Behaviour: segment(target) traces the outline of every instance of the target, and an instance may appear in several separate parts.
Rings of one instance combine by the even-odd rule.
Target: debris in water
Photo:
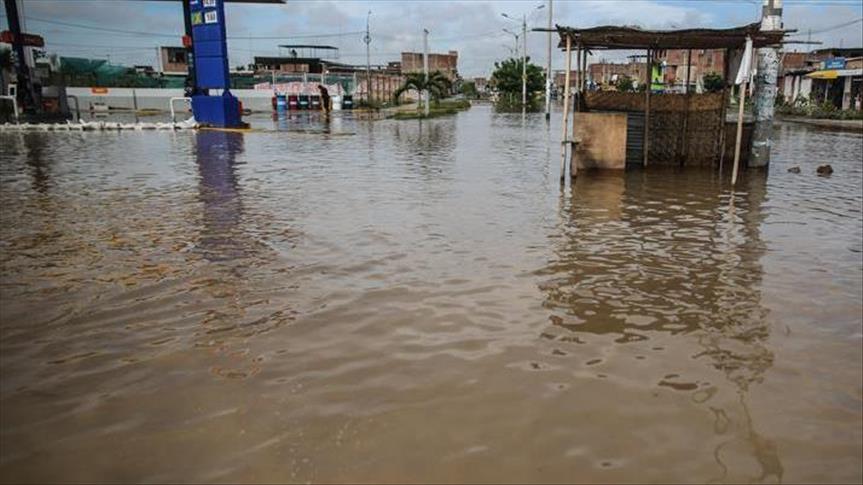
[[[817,174],[820,175],[829,175],[833,173],[833,169],[831,165],[827,164],[823,165],[822,165],[817,168]]]
[[[793,166],[788,169],[788,172],[792,173],[797,174],[801,173],[801,170],[799,166]]]

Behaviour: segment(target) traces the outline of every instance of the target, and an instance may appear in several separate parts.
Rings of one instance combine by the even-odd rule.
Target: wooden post
[[[584,93],[587,88],[587,77],[588,69],[587,71],[588,52],[586,48],[583,53],[582,68],[582,92]],[[584,94],[581,96],[584,97]]]
[[[730,49],[725,49],[723,55],[723,77],[722,106],[720,112],[720,134],[718,151],[719,149],[719,169],[720,177],[723,169],[725,150],[725,142],[727,138],[727,125],[726,120],[729,98],[728,94]]]
[[[685,84],[685,94],[689,94],[690,75],[691,71],[691,56],[692,50],[688,48],[687,53],[686,69]]]
[[[690,102],[689,88],[691,67],[691,57],[692,49],[687,50],[686,64],[685,87],[684,94],[686,98],[685,101],[685,110],[683,116],[683,122],[678,151],[679,165],[683,166],[689,154],[688,145],[688,125]]]
[[[644,123],[643,158],[643,166],[647,168],[649,153],[649,138],[650,132],[649,128],[650,120],[650,101],[652,82],[651,57],[651,49],[648,47],[646,58],[646,78],[645,101]]]
[[[580,67],[583,53],[583,49],[580,43],[577,47],[576,66],[576,95],[574,98],[572,119],[571,121],[570,150],[570,178],[574,179],[577,175],[576,146],[576,135],[575,131],[576,123],[576,114],[580,112],[581,100],[581,96],[580,85],[583,75],[580,71]]]
[[[566,167],[565,168],[567,145],[568,145],[567,134],[570,93],[570,81],[572,57],[571,46],[571,36],[567,33],[566,40],[566,57],[564,98],[562,118],[561,162],[561,168],[560,179],[562,183],[565,177]]]
[[[572,104],[574,109],[572,110],[577,113],[580,107],[581,100],[578,98],[581,93],[581,45],[577,45],[575,49],[575,100]],[[575,120],[575,116],[572,116],[573,120]]]
[[[742,139],[742,131],[744,110],[747,86],[748,86],[748,79],[740,85],[739,104],[739,108],[736,133],[735,152],[732,176],[732,186],[736,183],[738,172],[740,154]]]

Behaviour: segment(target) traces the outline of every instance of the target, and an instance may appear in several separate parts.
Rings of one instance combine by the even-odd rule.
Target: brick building
[[[626,76],[632,79],[638,85],[646,83],[646,64],[642,62],[617,63],[601,61],[588,65],[588,69],[589,79],[598,86],[608,86],[613,85],[616,79],[621,76]]]
[[[723,74],[723,70],[725,53],[723,49],[695,49],[689,50],[679,49],[665,51],[664,55],[657,58],[656,62],[664,62],[663,77],[666,92],[684,92],[687,74],[687,52],[691,53],[689,80],[689,91],[694,91],[706,74]]]
[[[556,90],[562,93],[564,89],[566,84],[565,80],[566,70],[556,70],[553,72],[553,76],[552,80],[553,84]],[[572,70],[570,73],[570,86],[575,88],[577,76],[580,71]]]
[[[450,51],[446,54],[438,54],[430,53],[428,56],[428,68],[430,72],[439,71],[445,75],[453,84],[459,78],[458,71],[458,51]],[[401,69],[403,73],[420,72],[423,70],[423,53],[401,52]]]
[[[187,50],[183,47],[176,47],[164,46],[159,48],[160,56],[160,62],[161,70],[164,74],[173,75],[186,75],[188,72],[188,67]]]

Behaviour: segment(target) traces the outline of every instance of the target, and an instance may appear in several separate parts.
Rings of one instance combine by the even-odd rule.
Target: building
[[[617,63],[602,61],[588,65],[588,70],[589,78],[594,85],[608,87],[614,85],[619,77],[624,76],[631,78],[636,86],[646,83],[646,63],[642,62],[633,61],[625,63]]]
[[[376,102],[391,102],[394,92],[405,82],[401,70],[401,62],[397,61],[390,62],[385,66],[352,65],[338,62],[338,48],[324,45],[279,45],[280,51],[288,55],[272,56],[255,56],[253,68],[257,77],[262,78],[271,77],[271,82],[258,84],[259,88],[264,89],[273,81],[278,85],[298,82],[305,85],[322,83],[330,85],[337,82],[347,94],[354,96],[355,101],[371,99]]]
[[[477,77],[473,79],[473,81],[476,89],[478,93],[483,94],[488,93],[490,88],[488,79],[484,77]]]
[[[458,68],[458,51],[450,51],[446,54],[440,54],[430,53],[428,56],[428,68],[430,72],[441,71],[453,84],[459,79]],[[423,57],[423,53],[405,52],[401,52],[401,69],[403,73],[422,72],[424,68]]]
[[[162,73],[168,75],[188,75],[188,55],[186,47],[161,46],[159,50],[160,54],[160,63]]]
[[[699,92],[704,75],[713,74],[723,75],[723,68],[725,60],[725,52],[721,49],[695,49],[689,50],[675,49],[666,51],[664,55],[657,58],[656,62],[661,62],[663,66],[663,75],[664,91],[669,92],[686,92],[687,77],[689,84],[688,92]],[[692,58],[687,59],[688,55]]]
[[[560,93],[562,93],[565,87],[566,81],[566,70],[554,70],[552,80],[554,88]],[[571,70],[570,73],[570,87],[576,87],[576,82],[581,71]]]
[[[832,104],[835,108],[844,110],[853,109],[860,110],[863,96],[863,48],[825,48],[806,53],[786,53],[783,58],[778,81],[779,91],[786,103],[814,102]]]

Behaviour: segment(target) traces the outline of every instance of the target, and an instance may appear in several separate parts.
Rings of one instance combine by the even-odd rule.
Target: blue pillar
[[[231,94],[224,10],[224,0],[183,0],[189,2],[193,40],[195,81],[198,94],[192,95],[192,109],[196,120],[201,124],[219,127],[244,127],[241,117],[239,100]],[[223,89],[222,95],[214,96],[203,94],[208,89]]]

